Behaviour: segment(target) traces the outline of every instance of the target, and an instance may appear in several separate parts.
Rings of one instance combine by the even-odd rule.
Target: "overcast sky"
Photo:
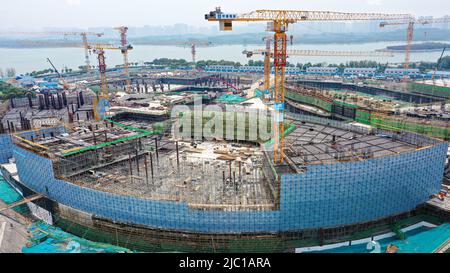
[[[147,25],[171,25],[177,23],[183,23],[198,26],[209,25],[204,19],[204,14],[212,10],[217,6],[221,6],[224,12],[237,13],[247,12],[258,9],[325,10],[335,11],[364,12],[409,13],[418,16],[425,16],[429,15],[440,16],[450,14],[448,0],[303,0],[12,0],[2,0],[0,6],[0,29],[19,28],[24,29],[28,28],[32,29],[44,27],[75,27],[80,28],[124,25],[137,27]]]

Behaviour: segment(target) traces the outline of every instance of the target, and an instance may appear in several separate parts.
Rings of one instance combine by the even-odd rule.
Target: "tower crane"
[[[109,44],[89,44],[88,47],[89,50],[93,50],[94,53],[97,54],[98,64],[100,74],[101,86],[101,91],[100,96],[97,92],[97,97],[94,101],[93,110],[94,108],[94,116],[97,121],[103,118],[105,114],[105,109],[109,106],[109,102],[110,96],[108,88],[108,83],[106,73],[106,65],[105,50],[123,50],[123,46],[117,46]]]
[[[129,73],[128,52],[129,50],[134,49],[128,44],[127,37],[128,27],[124,26],[119,26],[121,27],[117,27],[114,29],[118,30],[121,36],[121,51],[123,55],[124,61],[124,75],[126,79],[126,91],[127,93],[131,93],[131,81]]]
[[[375,51],[343,51],[321,50],[286,50],[287,57],[292,56],[317,56],[340,57],[392,57],[394,56],[391,52]],[[270,58],[273,58],[274,53],[266,54],[267,50],[261,49],[257,49],[249,51],[246,50],[242,53],[250,57],[254,55],[270,55]]]
[[[313,50],[286,50],[286,58],[290,56],[312,56],[345,57],[393,57],[394,55],[388,52],[366,51],[335,51]],[[271,52],[270,45],[271,37],[265,37],[264,39],[266,42],[266,49],[257,49],[249,51],[244,49],[243,53],[248,57],[252,57],[254,55],[264,55],[264,65],[265,83],[264,81],[265,90],[269,90],[271,85],[270,82],[270,72],[271,74],[270,59],[275,55]]]
[[[406,42],[407,42],[405,50],[405,60],[404,67],[405,71],[404,80],[405,82],[407,79],[407,71],[410,66],[411,48],[414,37],[414,30],[415,24],[427,25],[428,24],[435,24],[446,23],[450,22],[450,17],[441,17],[443,18],[429,19],[416,19],[412,18],[409,20],[404,20],[389,22],[381,22],[379,27],[383,28],[387,26],[398,25],[407,25],[407,38]]]
[[[187,41],[189,42],[180,43],[180,45],[189,46],[190,46],[191,50],[192,59],[193,65],[193,69],[195,72],[196,68],[196,54],[197,52],[196,47],[199,46],[209,46],[213,44],[210,42],[205,42]]]
[[[91,72],[90,60],[89,57],[88,40],[88,36],[102,37],[105,33],[84,32],[9,32],[4,34],[21,35],[41,35],[61,36],[59,35],[66,36],[81,36],[85,52],[85,56],[86,72],[89,73]]]
[[[103,33],[96,33],[86,32],[82,32],[78,34],[81,35],[84,48],[85,52],[85,56],[86,72],[89,73],[91,72],[91,69],[89,56],[88,41],[87,36],[89,35],[93,35],[99,37],[103,36]],[[72,33],[70,34],[66,33],[66,35],[77,35],[76,33]]]
[[[241,14],[231,14],[222,12],[220,8],[217,8],[205,15],[205,20],[219,22],[220,30],[231,31],[233,22],[268,22],[267,26],[267,31],[274,32],[274,67],[275,71],[274,92],[275,103],[274,106],[275,110],[274,127],[274,163],[284,163],[284,111],[285,107],[284,90],[286,59],[287,55],[286,49],[287,45],[287,38],[286,34],[289,24],[306,21],[343,21],[366,20],[410,20],[413,16],[406,14],[391,14],[369,13],[350,13],[338,12],[320,11],[258,10]]]
[[[266,37],[262,39],[265,40],[266,44],[266,48],[264,52],[264,85],[265,91],[269,90],[270,88],[270,73],[271,69],[270,65],[271,51],[271,46],[272,38],[270,37]],[[247,57],[251,57],[249,54],[244,52],[245,55],[246,53]]]

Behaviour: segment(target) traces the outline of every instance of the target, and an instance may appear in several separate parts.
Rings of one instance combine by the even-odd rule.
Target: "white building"
[[[262,66],[242,66],[240,67],[239,68],[239,72],[250,73],[264,73],[264,67]]]
[[[212,65],[210,66],[206,66],[205,69],[206,71],[217,72],[238,72],[238,69],[233,66],[219,65]]]
[[[397,68],[389,68],[385,70],[385,75],[388,76],[401,76],[407,74],[405,75],[412,76],[416,76],[420,74],[420,70],[418,69],[408,69],[408,70]]]
[[[288,74],[299,74],[303,71],[299,68],[297,67],[286,67],[285,69],[285,73]]]
[[[242,66],[235,68],[234,66],[216,65],[210,65],[212,66],[207,66],[205,67],[205,71],[214,72],[231,72],[252,73],[259,73],[263,74],[264,72],[264,67],[262,66]],[[286,67],[285,69],[285,73],[288,74],[297,74],[301,73],[301,69],[297,67]],[[274,69],[272,66],[271,72],[272,74],[274,73]]]
[[[439,71],[433,72],[435,71],[429,71],[431,72],[427,72],[427,76],[433,77],[431,76],[435,75],[436,78],[450,78],[450,71]]]
[[[310,74],[334,74],[338,73],[338,68],[336,67],[310,67],[306,69],[306,72]]]
[[[367,76],[369,75],[373,75],[376,73],[377,69],[378,68],[347,68],[345,69],[344,70],[344,74],[351,75],[363,75]]]

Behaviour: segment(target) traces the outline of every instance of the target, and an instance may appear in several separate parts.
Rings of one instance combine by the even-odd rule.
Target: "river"
[[[18,74],[23,73],[50,68],[46,58],[50,59],[58,69],[65,67],[76,69],[81,65],[84,65],[84,50],[81,48],[24,48],[18,49],[4,48],[0,48],[0,69],[4,70],[11,67],[15,68]],[[190,47],[146,45],[135,45],[134,50],[130,52],[129,59],[130,62],[137,62],[141,64],[146,61],[151,61],[156,58],[173,58],[191,60],[191,52]],[[260,49],[264,48],[263,44],[259,45],[226,45],[197,48],[197,60],[222,60],[238,61],[242,63],[247,63],[249,59],[242,53],[243,50]],[[344,51],[370,51],[384,48],[391,45],[398,45],[403,44],[400,42],[380,42],[376,43],[348,44],[304,44],[306,45],[295,44],[292,46],[288,45],[288,49],[310,49]],[[292,63],[305,63],[309,62],[314,63],[324,62],[331,63],[340,63],[353,60],[360,60],[364,59],[377,61],[383,63],[398,63],[404,61],[404,53],[395,53],[395,57],[313,57],[301,56],[289,57],[288,61]],[[412,52],[411,61],[431,61],[435,62],[440,56],[441,52]],[[113,67],[118,64],[122,64],[123,60],[119,51],[108,51],[106,55],[108,67]],[[95,54],[91,54],[91,63],[96,64]],[[263,60],[262,56],[253,56],[252,60]]]

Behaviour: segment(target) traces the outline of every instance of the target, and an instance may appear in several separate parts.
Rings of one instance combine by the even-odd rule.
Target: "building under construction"
[[[127,41],[127,26],[115,28],[120,34],[120,46],[88,43],[86,36],[103,36],[99,33],[71,33],[83,38],[86,65],[84,70],[65,77],[57,73],[63,88],[45,89],[22,80],[22,87],[29,87],[26,97],[10,99],[0,111],[0,172],[25,198],[19,204],[32,202],[40,213],[32,215],[85,239],[113,244],[136,251],[160,252],[295,252],[300,248],[369,238],[390,231],[393,223],[402,227],[424,221],[449,221],[450,209],[435,200],[441,195],[447,157],[449,132],[446,116],[422,118],[421,113],[404,120],[396,116],[395,102],[444,104],[448,94],[442,87],[431,93],[423,90],[428,87],[415,83],[413,93],[372,86],[300,79],[285,75],[302,75],[301,69],[288,66],[287,35],[289,25],[309,21],[404,21],[413,26],[415,18],[408,14],[397,14],[272,10],[259,10],[242,14],[226,13],[217,8],[204,16],[206,20],[219,23],[220,29],[231,31],[235,22],[264,22],[273,34],[273,55],[267,38],[264,67],[209,66],[205,71],[197,71],[194,42],[192,46],[193,69],[188,71],[149,67],[129,67],[128,52],[134,48]],[[396,101],[387,107],[360,95],[347,99],[347,94],[339,94],[339,89],[390,97]],[[124,58],[123,69],[106,69],[105,50],[120,50]],[[307,69],[306,74],[336,74],[339,68],[312,68]],[[89,49],[97,55],[99,72],[93,75],[89,61]],[[207,136],[205,126],[210,123],[211,114],[217,119],[212,134]],[[173,108],[181,104],[184,110],[173,115]],[[274,85],[271,85],[271,59],[273,57]],[[190,121],[178,134],[175,130],[183,122]],[[207,103],[196,109],[199,99]],[[264,82],[255,74],[264,72]],[[266,115],[256,115],[257,110],[264,110]],[[47,84],[54,85],[55,74]],[[213,105],[215,110],[204,110]],[[259,127],[254,133],[250,127]],[[219,130],[222,125],[226,133]],[[264,90],[257,89],[264,84]]]
[[[123,119],[119,116],[99,121],[73,122],[71,126],[60,126],[0,135],[1,161],[5,164],[9,160],[17,165],[17,177],[11,180],[26,196],[40,194],[44,197],[34,202],[50,213],[52,222],[70,232],[91,240],[112,243],[137,251],[235,252],[240,251],[294,251],[298,247],[337,241],[354,236],[368,228],[379,228],[381,234],[391,222],[421,214],[420,209],[432,196],[440,192],[448,145],[444,142],[411,133],[385,130],[352,125],[333,120],[290,113],[286,140],[286,158],[283,164],[273,164],[272,142],[227,139],[218,137],[214,140],[196,139],[186,135],[177,139],[169,131],[176,119],[162,121]]]
[[[343,120],[351,120],[378,128],[399,131],[408,131],[418,133],[445,140],[450,140],[450,111],[446,105],[448,98],[443,94],[419,92],[396,90],[392,88],[368,85],[359,85],[333,81],[307,80],[299,78],[292,78],[287,87],[286,95],[288,107],[293,112],[307,113],[329,118]],[[377,96],[381,99],[375,100]]]

